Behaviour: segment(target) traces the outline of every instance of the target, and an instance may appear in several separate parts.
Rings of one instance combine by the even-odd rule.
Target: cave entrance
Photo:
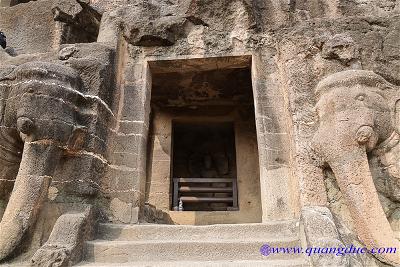
[[[254,102],[252,86],[251,56],[232,56],[228,57],[164,60],[149,61],[151,88],[149,127],[145,198],[148,221],[178,224],[191,224],[198,225],[224,223],[254,223],[261,222],[262,211],[261,206],[260,172]]]
[[[197,211],[215,211],[238,210],[236,163],[235,140],[234,128],[232,122],[204,122],[200,123],[182,122],[173,122],[172,134],[173,154],[171,163],[172,175],[172,189],[173,193],[172,210]]]

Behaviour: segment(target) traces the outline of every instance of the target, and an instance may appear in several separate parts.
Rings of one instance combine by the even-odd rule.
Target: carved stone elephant
[[[400,248],[400,242],[396,239],[379,200],[369,167],[367,153],[384,144],[386,140],[393,139],[393,135],[399,135],[400,131],[399,109],[400,90],[386,81],[380,76],[370,71],[358,70],[348,70],[330,75],[319,83],[316,89],[317,102],[316,107],[319,119],[319,127],[312,141],[315,152],[321,157],[322,161],[329,165],[334,173],[341,191],[347,202],[359,238],[369,248],[391,247]],[[400,267],[400,257],[399,253],[376,255],[380,260]]]
[[[6,192],[9,187],[13,188],[6,208],[0,224],[0,261],[10,256],[16,249],[30,228],[34,225],[43,202],[47,199],[48,189],[61,156],[67,151],[74,151],[82,142],[85,131],[83,126],[79,122],[79,114],[82,107],[85,103],[85,97],[78,90],[81,86],[80,76],[71,68],[56,64],[48,63],[33,62],[24,64],[17,67],[4,79],[0,80],[1,119],[0,124],[0,192]]]

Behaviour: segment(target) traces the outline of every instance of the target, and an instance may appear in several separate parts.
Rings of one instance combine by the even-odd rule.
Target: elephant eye
[[[365,99],[365,95],[363,94],[361,94],[357,96],[356,99],[360,101],[364,101]]]

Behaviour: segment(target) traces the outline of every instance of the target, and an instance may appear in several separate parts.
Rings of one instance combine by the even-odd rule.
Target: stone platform
[[[273,247],[300,247],[299,228],[297,221],[280,221],[280,222],[245,224],[223,224],[203,226],[146,224],[136,225],[100,224],[97,239],[87,242],[85,248],[85,259],[81,266],[207,266],[309,266],[305,258],[294,254],[276,254],[264,257],[260,252],[260,247],[266,243]]]

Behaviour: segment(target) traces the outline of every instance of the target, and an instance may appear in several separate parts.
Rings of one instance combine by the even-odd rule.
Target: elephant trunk
[[[0,261],[8,257],[17,247],[30,227],[35,223],[40,208],[47,196],[48,190],[54,171],[56,165],[61,155],[61,149],[51,141],[44,140],[33,142],[25,142],[23,150],[21,163],[12,193],[8,204],[0,224]]]
[[[400,242],[396,239],[379,200],[369,167],[365,146],[361,145],[345,150],[342,155],[337,155],[328,162],[336,176],[339,187],[346,200],[359,237],[369,249],[376,248],[400,248]],[[376,257],[383,261],[396,266],[400,266],[400,258],[398,253],[388,254],[375,254]]]

